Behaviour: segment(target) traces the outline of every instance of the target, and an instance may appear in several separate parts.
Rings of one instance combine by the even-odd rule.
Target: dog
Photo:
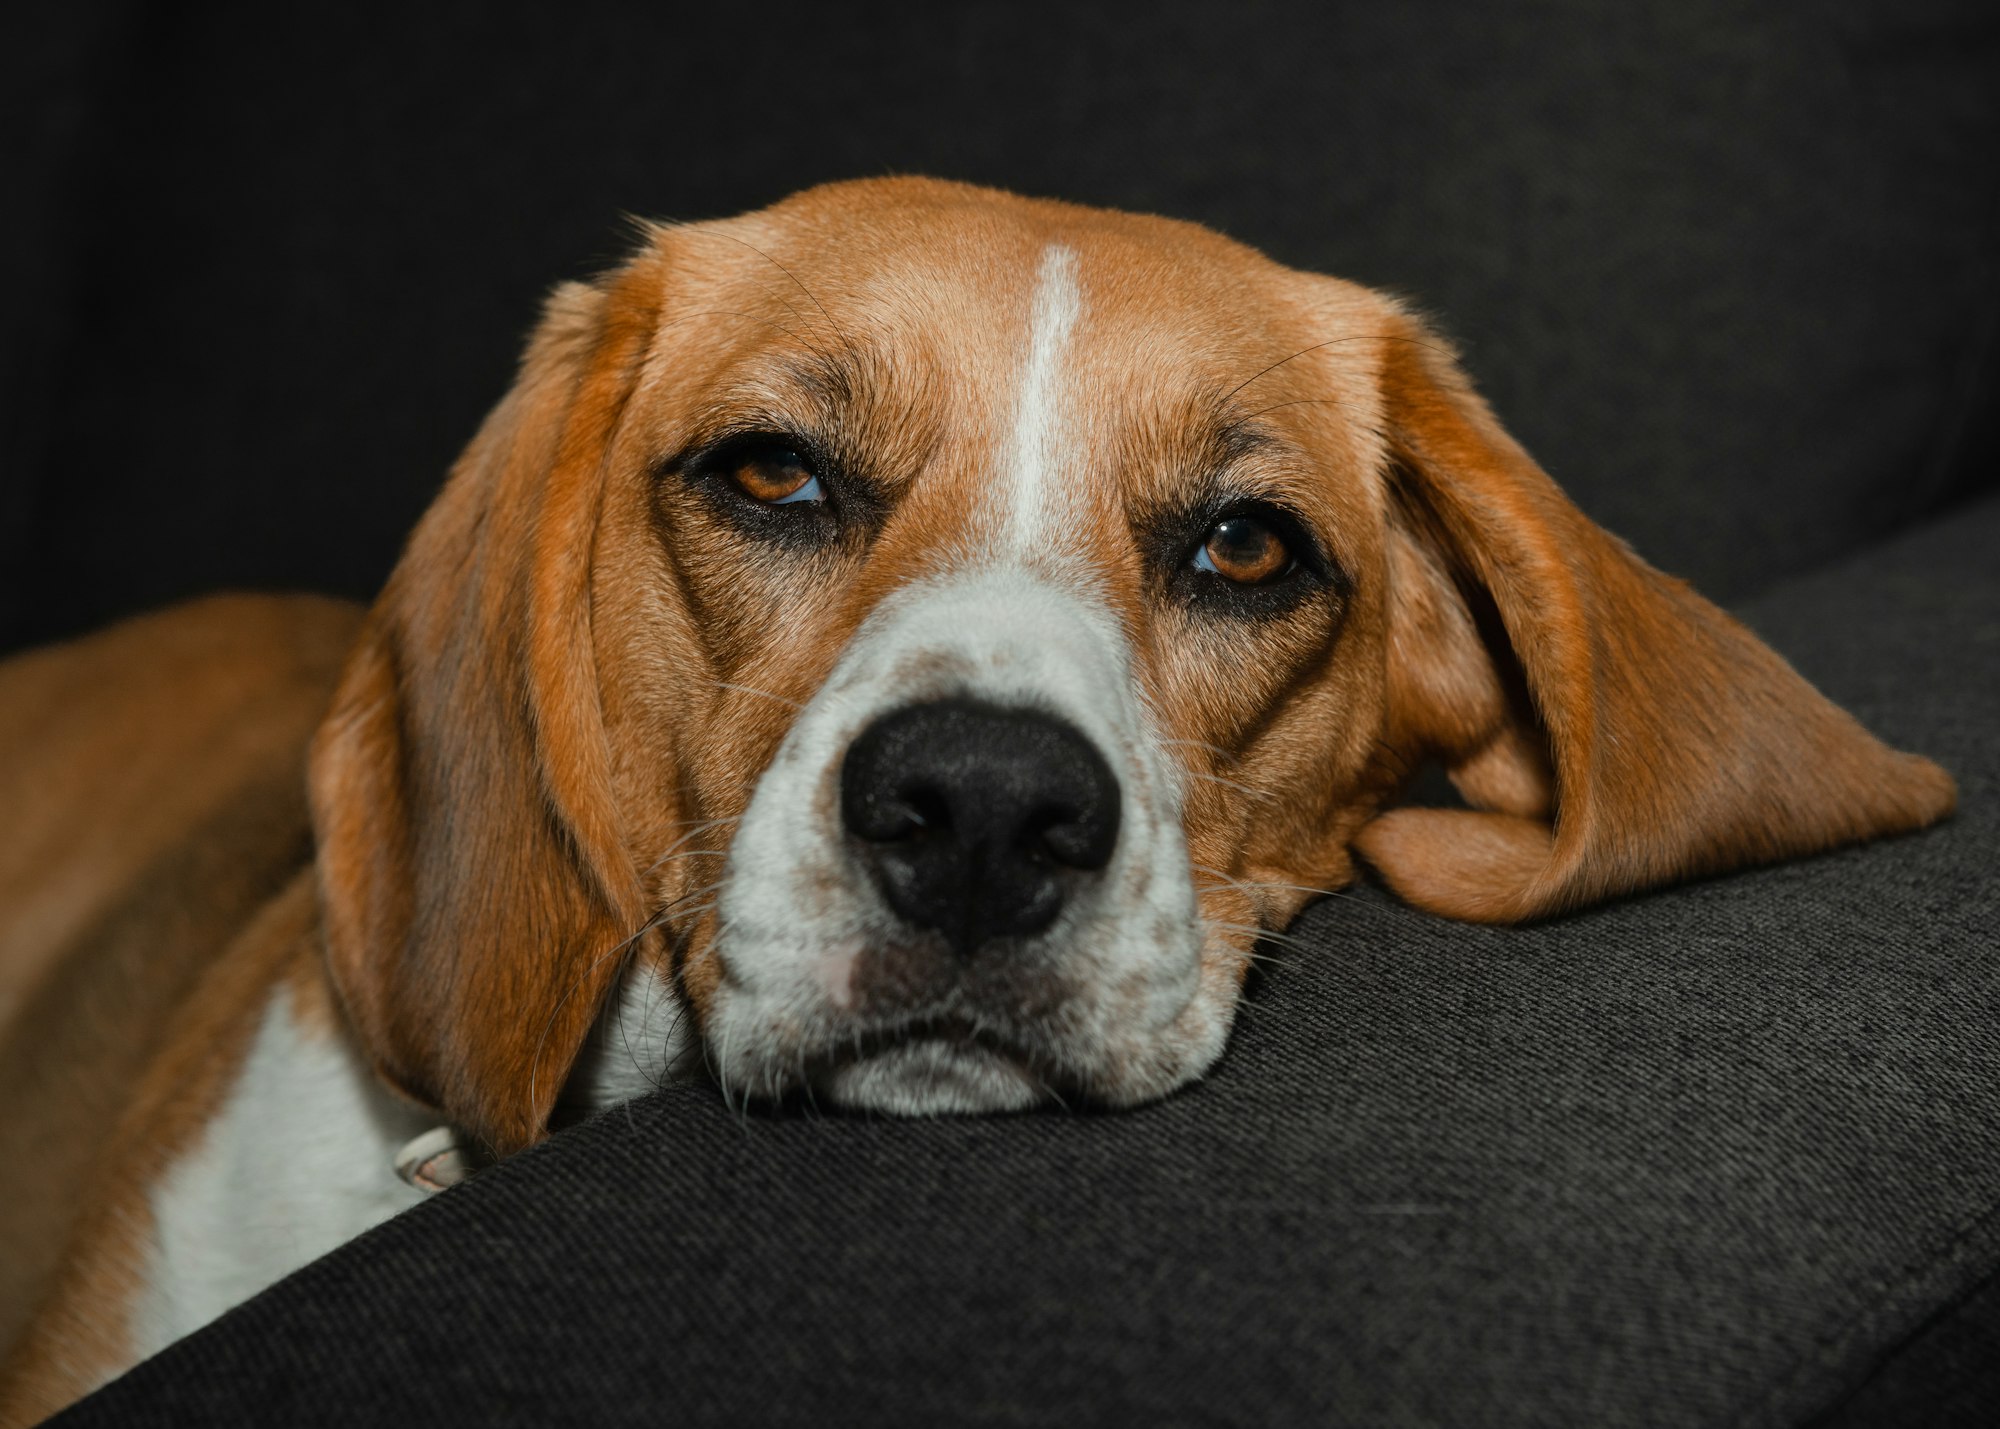
[[[217,597],[18,659],[0,672],[8,829],[0,830],[0,1015],[7,1017],[6,1422],[45,1414],[484,1160],[524,1149],[566,1118],[708,1067],[725,1095],[917,1114],[1010,1111],[1057,1099],[1130,1106],[1199,1078],[1222,1050],[1257,939],[1366,868],[1409,904],[1453,919],[1528,921],[1675,881],[1929,825],[1953,809],[1953,782],[1934,763],[1884,747],[1736,622],[1588,521],[1496,421],[1437,332],[1401,301],[1286,267],[1198,226],[922,179],[827,185],[730,221],[647,227],[625,263],[551,295],[513,385],[473,439],[370,611],[310,598]],[[1399,805],[1413,770],[1447,770],[1465,807]]]

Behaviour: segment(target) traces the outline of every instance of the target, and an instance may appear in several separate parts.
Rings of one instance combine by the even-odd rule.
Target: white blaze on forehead
[[[1026,553],[1044,541],[1050,522],[1059,520],[1068,504],[1062,469],[1066,456],[1063,368],[1065,354],[1082,310],[1072,250],[1052,244],[1042,254],[1031,304],[1028,349],[1004,466],[1001,497],[1008,505],[1004,546],[1015,553]]]
[[[865,1052],[855,1037],[944,1014],[1031,1039],[1065,1080],[1114,1103],[1153,1097],[1204,1071],[1219,1052],[1235,1001],[1234,981],[1203,977],[1205,938],[1180,819],[1178,772],[1153,731],[1120,615],[1089,576],[1092,553],[1078,549],[1087,468],[1075,338],[1084,313],[1074,250],[1054,244],[1040,252],[1022,334],[1013,392],[992,394],[1001,411],[979,506],[993,544],[974,559],[909,580],[878,602],[786,735],[756,786],[731,843],[716,906],[715,956],[724,970],[701,1032],[724,1086],[772,1096],[797,1085],[821,1088],[843,1104],[905,1113],[1015,1109],[1050,1095],[1038,1071],[1002,1053],[920,1035]],[[1055,1010],[1027,1011],[1006,989],[948,977],[928,989],[884,990],[856,974],[895,963],[917,942],[857,859],[836,809],[845,752],[861,731],[890,711],[945,698],[1043,712],[1073,727],[1101,753],[1121,784],[1120,828],[1109,866],[1067,897],[1061,916],[1024,956],[1042,959]],[[808,1071],[831,1058],[832,1072]]]

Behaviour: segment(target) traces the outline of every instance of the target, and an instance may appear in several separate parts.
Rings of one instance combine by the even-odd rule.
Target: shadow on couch
[[[74,1409],[64,1423],[215,1420],[560,1422],[1773,1423],[1987,1422],[2000,1402],[2000,953],[1995,953],[2000,621],[1992,404],[2000,31],[1982,6],[1827,5],[1797,18],[1710,0],[1634,8],[1157,7],[1144,18],[979,6],[908,19],[768,6],[742,18],[617,8],[409,15],[376,27],[342,14],[226,16],[144,5],[77,7],[12,48],[27,93],[18,306],[7,334],[10,481],[0,492],[0,645],[38,642],[204,588],[305,586],[366,597],[504,376],[540,289],[617,248],[611,215],[728,213],[828,176],[915,169],[1207,221],[1286,260],[1411,293],[1458,335],[1495,408],[1592,516],[1720,600],[1887,741],[1937,757],[1961,782],[1961,815],[1932,833],[1691,886],[1517,931],[1439,923],[1364,888],[1304,917],[1205,1083],[1140,1112],[926,1123],[731,1115],[709,1087],[678,1087],[579,1126],[323,1260]]]

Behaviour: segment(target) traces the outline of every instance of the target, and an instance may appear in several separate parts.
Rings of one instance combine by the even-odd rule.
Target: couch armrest
[[[1202,1085],[1137,1112],[929,1122],[732,1114],[707,1086],[680,1086],[579,1126],[322,1260],[83,1403],[63,1423],[265,1419],[300,1425],[394,1416],[422,1423],[921,1422],[1797,1423],[1847,1394],[1896,1345],[2000,1262],[2000,858],[2000,504],[1991,502],[1766,596],[1744,613],[1769,640],[1889,741],[1936,756],[1961,780],[1962,812],[1928,833],[1692,885],[1517,931],[1445,924],[1366,889],[1316,906],[1255,992],[1224,1062]]]

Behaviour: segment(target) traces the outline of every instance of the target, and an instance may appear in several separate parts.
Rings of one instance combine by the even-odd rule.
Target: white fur
[[[434,1124],[436,1116],[400,1101],[383,1086],[343,1032],[302,1026],[293,1014],[291,990],[280,985],[267,1005],[230,1090],[201,1134],[149,1193],[154,1231],[130,1325],[136,1358],[149,1357],[304,1265],[428,1196],[404,1181],[393,1168],[398,1149]],[[648,967],[635,964],[593,1035],[569,1094],[591,1110],[630,1099],[689,1069],[694,1040],[673,987]]]
[[[1063,364],[1070,342],[1082,314],[1082,302],[1075,275],[1075,255],[1064,246],[1051,245],[1042,256],[1031,301],[1028,352],[1014,410],[1014,418],[1005,462],[1008,510],[1006,546],[1018,555],[1032,555],[1050,530],[1059,530],[1067,493],[1060,476],[1068,448]]]
[[[403,1182],[392,1167],[396,1149],[436,1120],[402,1103],[385,1089],[341,1033],[299,1024],[289,988],[280,985],[271,998],[229,1093],[198,1139],[151,1189],[154,1236],[131,1326],[136,1357],[151,1355],[296,1269],[424,1198],[425,1193]]]
[[[1203,932],[1181,832],[1178,768],[1164,753],[1135,687],[1129,649],[1117,619],[1090,587],[1087,553],[1065,548],[1088,523],[1071,520],[1079,497],[1071,348],[1085,316],[1073,252],[1056,245],[1043,252],[1034,280],[1020,375],[990,490],[997,541],[978,561],[891,593],[860,628],[823,688],[802,711],[755,790],[723,870],[716,949],[726,969],[705,1033],[726,1091],[777,1094],[799,1084],[811,1059],[823,1058],[815,1091],[842,1103],[910,1114],[1022,1107],[1071,1086],[1113,1103],[1155,1096],[1204,1071],[1222,1049],[1235,992],[1202,977]],[[910,935],[882,903],[839,828],[837,782],[846,747],[869,722],[902,705],[951,696],[1041,710],[1071,723],[1103,754],[1123,789],[1119,837],[1110,864],[1031,945],[1068,989],[1029,1065],[1023,1057],[951,1035],[913,1036],[841,1065],[834,1054],[873,1027],[850,982],[861,952]],[[275,990],[230,1090],[210,1124],[150,1192],[155,1234],[131,1323],[136,1354],[151,1355],[296,1269],[425,1197],[393,1171],[395,1151],[433,1120],[386,1092],[344,1037],[299,1023],[287,987]],[[691,1069],[699,1041],[669,978],[641,962],[625,974],[565,1093],[571,1104],[593,1109],[629,1099]],[[975,1023],[1000,1013],[953,997],[917,1011]]]
[[[650,964],[635,960],[624,976],[613,999],[599,1019],[565,1089],[564,1099],[587,1110],[597,1110],[643,1095],[675,1077],[689,1075],[698,1069],[698,1041],[692,1020],[670,979],[654,970]]]
[[[718,905],[717,950],[729,970],[711,1011],[708,1039],[725,1087],[770,1095],[796,1084],[801,1061],[837,1049],[866,1027],[851,1016],[836,970],[867,948],[906,937],[847,847],[833,792],[846,746],[873,718],[907,703],[954,696],[1047,711],[1069,721],[1104,753],[1124,789],[1119,839],[1110,864],[1038,940],[1075,988],[1061,1019],[1060,1073],[1077,1088],[1116,1102],[1155,1096],[1204,1069],[1220,1049],[1230,1010],[1199,999],[1202,934],[1180,823],[1177,784],[1135,693],[1125,641],[1109,611],[1042,576],[1010,564],[985,567],[897,591],[864,624],[826,684],[798,718],[760,782],[734,840]],[[1035,1077],[984,1048],[925,1045],[921,1052],[898,1051],[845,1068],[821,1088],[835,1100],[904,1112],[990,1109],[1025,1105],[1047,1094]],[[930,1011],[978,1018],[983,1009],[952,1004]],[[959,1064],[948,1076],[941,1069],[947,1049]]]
[[[725,1090],[775,1095],[810,1079],[814,1091],[839,1102],[908,1114],[1021,1107],[1070,1087],[1116,1103],[1158,1095],[1208,1067],[1226,1036],[1235,991],[1203,985],[1202,930],[1180,824],[1178,779],[1139,700],[1124,632],[1087,577],[1087,553],[1064,548],[1086,524],[1065,519],[1078,498],[1071,347],[1085,315],[1072,252],[1052,245],[1038,263],[1012,419],[990,489],[1001,540],[964,568],[909,585],[887,597],[862,625],[821,690],[803,710],[760,781],[733,841],[718,900],[717,952],[726,970],[705,1031]],[[897,1028],[856,1005],[847,981],[862,954],[911,937],[884,905],[839,827],[837,782],[846,747],[872,720],[903,705],[947,696],[1040,710],[1071,723],[1105,756],[1123,788],[1119,839],[1110,864],[1029,947],[1066,989],[1063,1004],[1034,1029],[1036,1064],[956,1035],[909,1037],[864,1058],[839,1059],[858,1036]],[[1019,1034],[1012,1009],[983,1007],[958,991],[914,1012]]]

